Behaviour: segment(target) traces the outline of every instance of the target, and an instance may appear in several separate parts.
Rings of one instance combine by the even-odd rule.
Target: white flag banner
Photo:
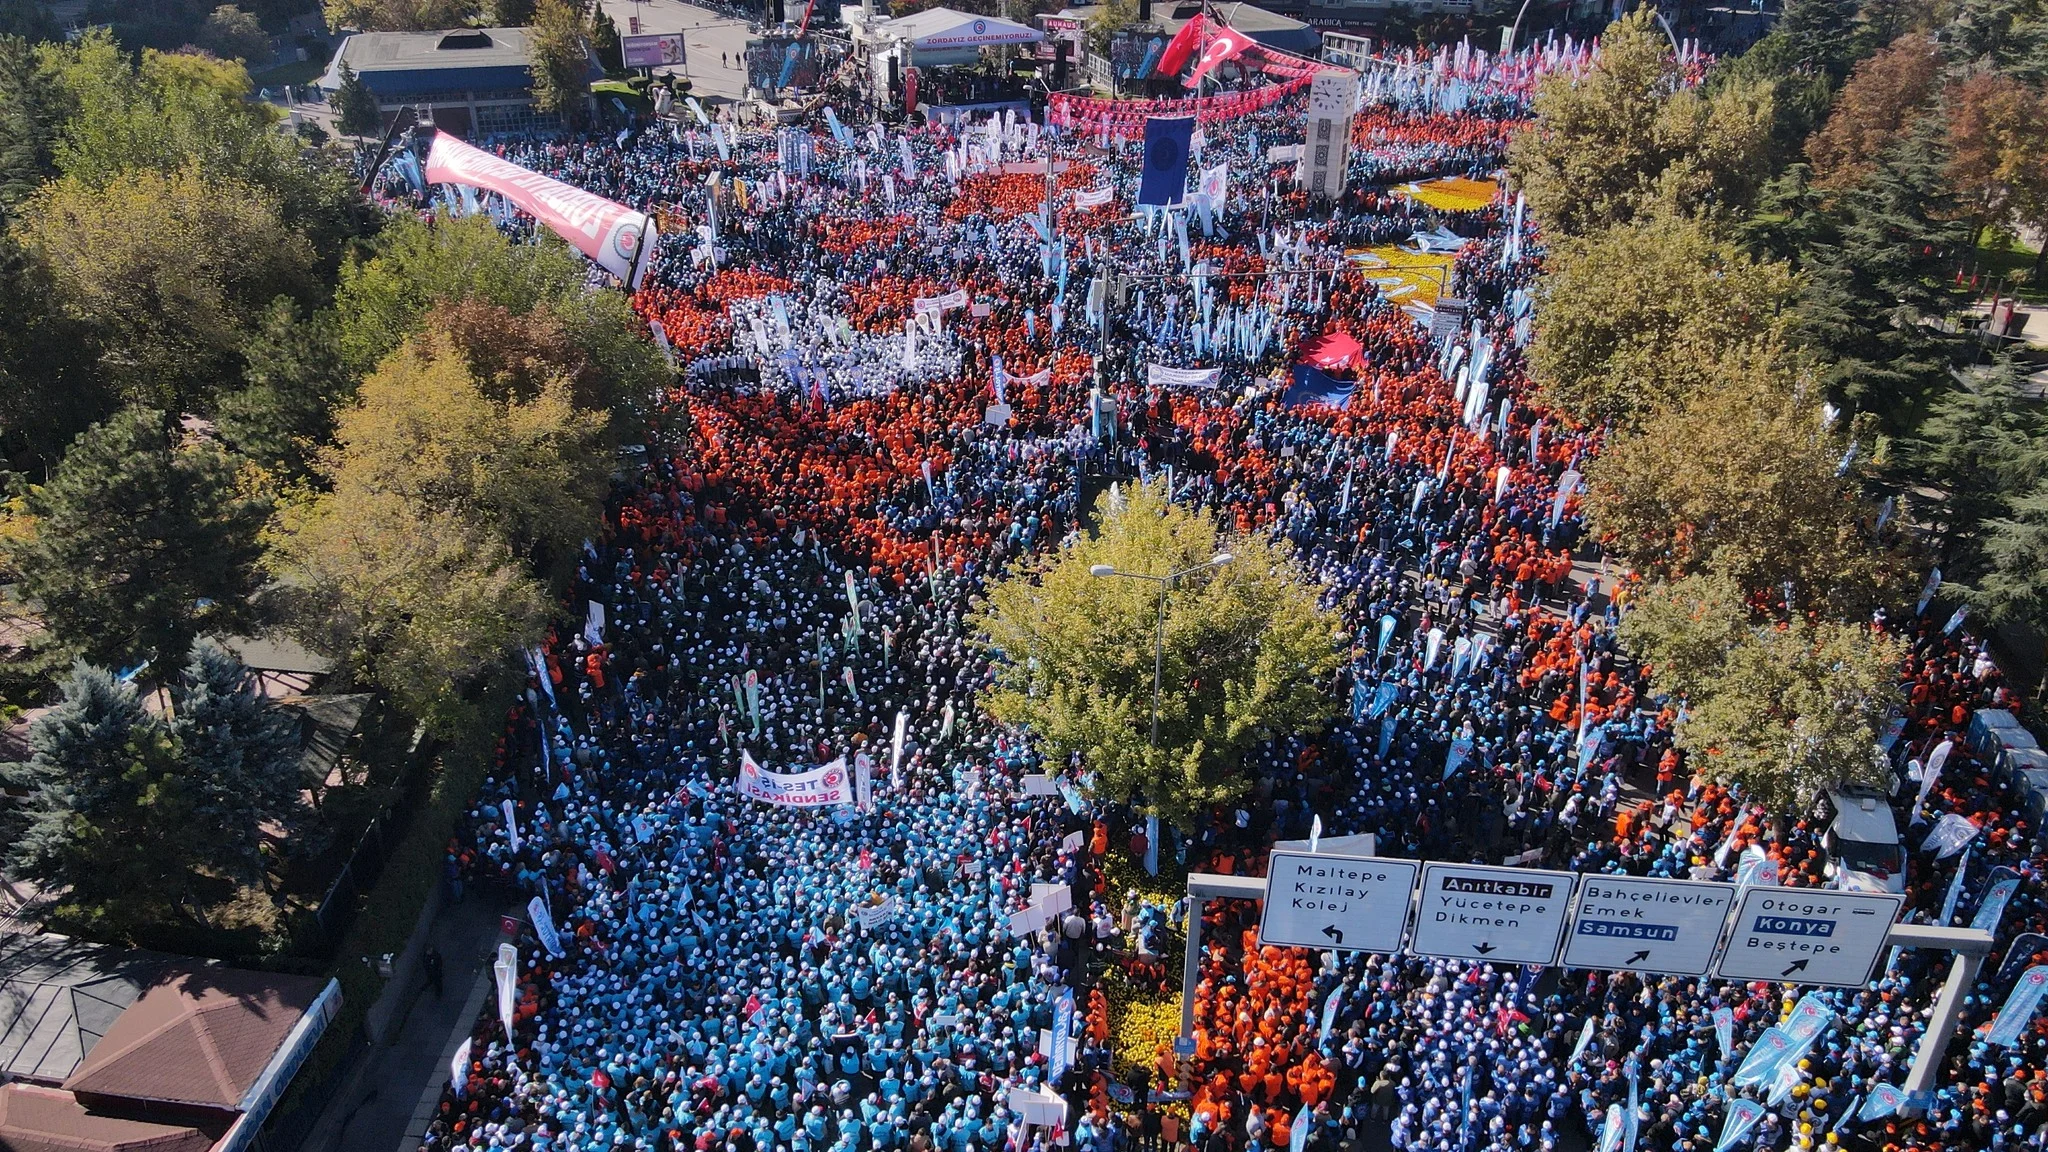
[[[1972,820],[1957,814],[1951,813],[1943,815],[1921,845],[1922,851],[1931,851],[1937,859],[1944,859],[1959,852],[1979,834],[1980,826]]]
[[[1112,201],[1114,197],[1114,191],[1107,187],[1076,191],[1073,196],[1073,203],[1077,209],[1088,210],[1100,207]]]
[[[509,1047],[513,1041],[513,1026],[517,971],[517,948],[509,943],[501,943],[498,949],[498,956],[493,965],[499,1016]]]
[[[560,937],[548,906],[541,896],[535,896],[529,901],[528,910],[530,919],[543,946],[551,957],[560,958],[565,954],[561,946]]]
[[[1172,368],[1151,362],[1148,366],[1147,376],[1148,384],[1155,387],[1176,387],[1215,388],[1221,383],[1222,368],[1196,369]]]
[[[501,801],[501,809],[505,822],[506,831],[511,851],[515,854],[519,853],[522,843],[518,829],[515,810],[513,802],[509,797]]]
[[[741,796],[766,804],[790,807],[821,807],[853,803],[846,763],[843,756],[824,766],[800,773],[774,773],[761,768],[744,749],[740,774],[735,783],[736,789]]]
[[[451,1060],[450,1066],[451,1078],[451,1088],[458,1099],[467,1096],[468,1076],[473,1042],[472,1038],[464,1038]]]

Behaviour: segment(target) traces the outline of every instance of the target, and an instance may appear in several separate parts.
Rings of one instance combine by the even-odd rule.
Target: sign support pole
[[[1925,1114],[1932,1096],[1939,1063],[1958,1027],[1960,1011],[1965,995],[1974,984],[1982,964],[1994,944],[1990,932],[1977,929],[1898,924],[1893,927],[1886,943],[1899,948],[1934,948],[1953,952],[1950,970],[1916,1050],[1903,1087],[1907,1097],[1903,1111],[1908,1115]]]
[[[1194,1025],[1194,1006],[1195,990],[1200,978],[1201,934],[1202,914],[1208,899],[1217,897],[1256,900],[1264,900],[1267,882],[1264,878],[1205,873],[1190,873],[1187,886],[1189,914],[1183,970],[1182,1008],[1179,1041],[1191,1041]]]

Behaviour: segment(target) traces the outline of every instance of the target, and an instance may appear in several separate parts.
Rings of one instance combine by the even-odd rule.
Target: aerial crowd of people
[[[1312,203],[1273,148],[1302,142],[1305,93],[1206,129],[1193,171],[1226,175],[1191,208],[1138,208],[1140,143],[1081,125],[1051,133],[1003,115],[954,127],[891,127],[848,107],[800,134],[683,117],[624,134],[496,143],[505,158],[659,216],[660,261],[634,298],[680,368],[644,460],[616,486],[604,535],[586,546],[571,604],[600,606],[538,651],[486,788],[448,848],[451,878],[544,907],[549,930],[520,937],[510,1002],[487,1006],[428,1133],[426,1148],[775,1152],[1031,1152],[1065,1146],[1247,1152],[1391,1146],[1401,1152],[1549,1152],[1624,1131],[1632,1149],[2041,1147],[2048,1129],[2048,1030],[1997,1046],[1978,1034],[2048,941],[2037,824],[1964,734],[1975,709],[2016,709],[2015,695],[1969,633],[1900,605],[1888,623],[1909,645],[1906,715],[1888,751],[1909,796],[1948,743],[1907,836],[1907,919],[1987,925],[1997,935],[1928,1099],[1893,1105],[1948,967],[1946,955],[1894,950],[1863,989],[1818,989],[1258,946],[1256,903],[1208,902],[1190,1053],[1157,1038],[1136,1052],[1092,989],[1105,977],[1171,990],[1186,907],[1130,890],[1144,868],[1258,873],[1274,840],[1373,834],[1378,854],[1669,877],[1827,884],[1821,824],[1750,802],[1675,748],[1676,715],[1614,641],[1628,575],[1602,566],[1579,518],[1580,471],[1601,437],[1532,401],[1522,365],[1544,249],[1508,191],[1473,212],[1431,209],[1397,184],[1495,175],[1537,78],[1594,50],[1550,44],[1490,65],[1478,52],[1423,56],[1366,88],[1343,195]],[[1283,539],[1352,637],[1337,723],[1263,746],[1248,800],[1182,830],[1069,788],[1025,788],[1069,772],[977,708],[994,657],[968,639],[976,594],[1011,565],[1074,539],[1107,486],[1144,482],[1215,514],[1229,531]],[[834,765],[872,797],[815,811],[742,796],[734,780],[755,766],[791,774]],[[1379,275],[1367,250],[1441,228],[1459,241],[1445,283],[1424,289]],[[1738,1073],[1765,1029],[1802,1015],[1817,1027],[1799,1058],[1758,1085]],[[1290,404],[1294,367],[1317,341],[1348,400]],[[1082,930],[1013,933],[1013,915],[1061,890]],[[1150,366],[1222,370],[1212,387],[1153,386]],[[1920,843],[1950,816],[1976,828],[1960,851]],[[425,192],[384,176],[394,202]],[[1061,1115],[1026,1121],[1052,1095]]]

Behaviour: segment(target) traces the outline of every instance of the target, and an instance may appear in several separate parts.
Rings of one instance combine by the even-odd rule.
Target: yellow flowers
[[[1181,1012],[1180,994],[1149,995],[1134,989],[1119,969],[1111,968],[1099,986],[1107,1001],[1114,1070],[1120,1077],[1132,1071],[1153,1068],[1160,1044],[1170,1045],[1178,1034]]]
[[[1399,186],[1398,191],[1427,206],[1443,211],[1476,211],[1489,205],[1498,193],[1499,187],[1496,181],[1454,177]]]
[[[1383,296],[1398,306],[1418,301],[1433,305],[1450,277],[1455,257],[1445,254],[1418,254],[1405,251],[1393,244],[1346,251],[1346,259],[1359,269],[1362,277],[1377,286]]]

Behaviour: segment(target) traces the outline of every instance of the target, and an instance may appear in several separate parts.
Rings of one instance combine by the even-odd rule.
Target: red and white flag
[[[1256,43],[1244,34],[1226,25],[1219,24],[1212,27],[1194,68],[1184,85],[1191,87],[1197,86],[1207,73],[1224,62],[1234,58]]]
[[[1184,25],[1167,44],[1160,56],[1155,69],[1156,74],[1163,77],[1171,77],[1177,75],[1186,62],[1201,45],[1204,32],[1208,25],[1205,15],[1197,14]]]

